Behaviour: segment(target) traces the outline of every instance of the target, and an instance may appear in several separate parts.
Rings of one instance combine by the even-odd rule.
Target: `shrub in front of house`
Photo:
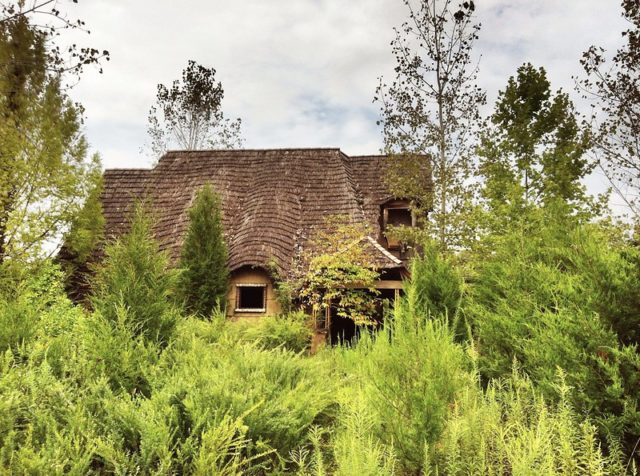
[[[302,312],[293,312],[288,314],[273,316],[267,316],[254,321],[244,320],[234,323],[235,329],[241,340],[249,342],[254,342],[261,348],[268,349],[283,348],[297,353],[305,351],[309,349],[313,332],[308,316]]]

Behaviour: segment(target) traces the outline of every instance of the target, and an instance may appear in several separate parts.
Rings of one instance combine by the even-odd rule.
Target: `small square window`
[[[409,227],[413,226],[413,219],[411,211],[409,208],[384,208],[384,230],[387,231],[389,226],[396,227],[404,226]],[[402,243],[394,237],[386,235],[389,250],[390,249],[401,249]]]
[[[238,284],[236,287],[236,312],[251,312],[260,313],[266,312],[266,284]]]

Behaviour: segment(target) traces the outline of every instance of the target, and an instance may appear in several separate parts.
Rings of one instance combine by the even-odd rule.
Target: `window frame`
[[[387,248],[390,250],[402,250],[403,244],[399,241],[390,242],[389,238],[386,234],[389,224],[389,210],[403,210],[409,212],[411,219],[411,226],[412,228],[416,226],[416,221],[414,212],[411,207],[410,204],[404,201],[395,200],[382,205],[382,231],[387,243]]]
[[[264,283],[236,283],[236,287],[235,312],[240,313],[266,313],[267,301],[267,290],[268,284]],[[240,308],[241,294],[241,288],[263,288],[263,308]]]

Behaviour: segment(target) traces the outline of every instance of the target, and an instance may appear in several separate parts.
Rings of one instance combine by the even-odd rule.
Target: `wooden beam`
[[[375,287],[377,289],[403,289],[403,281],[399,280],[381,280],[376,282]]]

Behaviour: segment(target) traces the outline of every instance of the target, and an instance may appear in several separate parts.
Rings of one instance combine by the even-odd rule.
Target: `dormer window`
[[[408,202],[404,201],[393,201],[382,206],[382,219],[383,231],[385,234],[387,241],[387,248],[393,250],[399,249],[402,247],[402,243],[396,238],[387,233],[391,228],[405,226],[410,227],[414,226],[414,219]]]
[[[255,313],[262,313],[266,312],[266,284],[236,284],[236,312]]]

